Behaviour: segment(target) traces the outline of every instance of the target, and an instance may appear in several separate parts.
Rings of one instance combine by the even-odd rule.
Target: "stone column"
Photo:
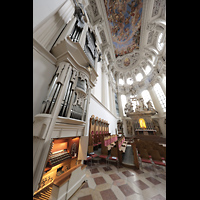
[[[109,109],[113,114],[113,109],[112,105],[113,107],[112,93],[112,85],[110,81],[108,81],[109,91],[109,103],[110,107],[109,105]]]
[[[105,62],[103,62],[102,65],[102,102],[104,105],[105,106],[109,109],[109,98],[108,83],[108,79],[107,72],[108,74],[107,65],[106,67]]]
[[[113,102],[113,113],[116,117],[117,115],[116,109],[115,96],[115,90],[116,89],[112,88]]]
[[[166,97],[166,86],[163,82],[163,81],[162,77],[158,76],[157,79],[158,79],[158,83],[159,83]]]
[[[122,108],[123,110],[122,106],[121,95],[121,93],[119,93],[117,94],[118,100],[119,111],[119,115],[122,119],[123,115],[123,112]]]

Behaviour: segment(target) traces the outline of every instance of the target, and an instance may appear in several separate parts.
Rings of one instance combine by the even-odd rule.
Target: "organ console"
[[[91,90],[95,85],[95,81],[97,77],[96,67],[96,63],[100,61],[100,50],[97,45],[96,36],[93,31],[89,29],[89,23],[83,6],[76,1],[67,1],[68,8],[67,13],[71,8],[75,8],[75,13],[72,12],[69,17],[70,19],[59,34],[58,38],[53,42],[50,52],[56,59],[56,70],[49,85],[47,95],[42,104],[41,112],[34,117],[33,130],[33,189],[34,199],[46,199],[47,194],[51,194],[51,191],[58,190],[57,195],[61,195],[63,199],[69,199],[85,179],[83,162],[87,153],[85,145],[87,145],[86,139],[88,139],[86,135],[88,119],[87,114]],[[59,187],[59,183],[67,180],[71,172],[76,169],[76,175],[72,174],[66,192],[60,188],[55,188],[55,182],[57,182],[57,187]],[[90,144],[94,144],[93,138],[90,138]],[[61,177],[65,174],[65,179]],[[53,200],[57,198],[49,197]],[[81,146],[79,146],[79,137]],[[92,134],[95,134],[94,129]]]
[[[44,170],[42,178],[38,189],[34,194],[33,199],[46,199],[41,197],[45,195],[44,194],[49,197],[51,193],[52,187],[55,181],[64,173],[76,166],[80,161],[77,160],[78,156],[78,149],[77,147],[73,153],[71,148],[74,144],[78,147],[79,147],[79,137],[71,138],[73,137],[66,137],[68,138],[63,138],[53,139],[51,145],[50,149],[51,149],[48,157],[46,166]],[[45,191],[48,191],[49,196],[47,195]]]

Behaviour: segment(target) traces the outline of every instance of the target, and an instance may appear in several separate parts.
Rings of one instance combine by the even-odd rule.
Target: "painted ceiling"
[[[115,53],[115,57],[122,56],[126,54],[130,53],[135,49],[139,49],[140,36],[141,20],[142,10],[143,4],[143,0],[104,0],[106,10],[110,28],[113,44],[114,49]],[[127,64],[128,66],[128,61]]]

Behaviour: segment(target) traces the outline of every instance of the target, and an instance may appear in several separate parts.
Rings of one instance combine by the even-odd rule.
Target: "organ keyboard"
[[[52,153],[49,158],[50,163],[53,167],[54,166],[61,163],[62,161],[68,159],[68,158],[72,158],[68,152],[64,151],[60,152],[57,153],[55,151],[53,155]]]

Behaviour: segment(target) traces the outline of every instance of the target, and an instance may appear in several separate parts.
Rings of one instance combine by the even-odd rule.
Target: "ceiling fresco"
[[[140,34],[141,22],[142,9],[143,5],[143,0],[104,0],[106,10],[110,28],[112,38],[113,42],[113,46],[115,51],[115,57],[122,56],[131,52],[135,49],[139,49]]]

